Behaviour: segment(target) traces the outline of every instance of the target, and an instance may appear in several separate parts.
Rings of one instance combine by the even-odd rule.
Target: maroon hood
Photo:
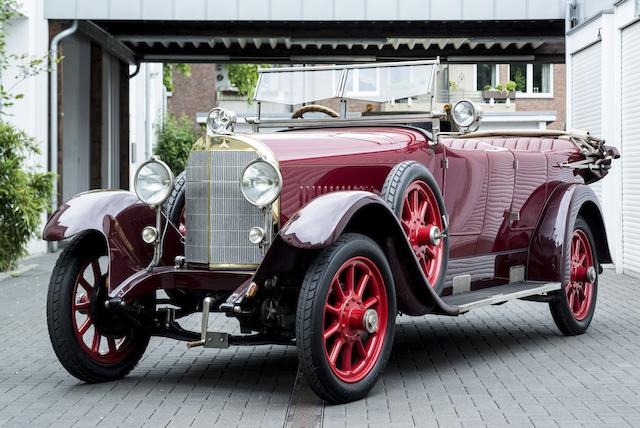
[[[251,136],[259,140],[270,148],[278,161],[283,178],[283,188],[280,199],[281,211],[281,220],[283,224],[302,207],[319,195],[341,190],[362,190],[378,193],[386,177],[393,166],[405,160],[408,152],[420,146],[424,147],[427,138],[418,130],[399,127],[350,127],[352,128],[308,129]]]
[[[261,141],[271,149],[280,163],[313,159],[317,162],[319,158],[326,158],[327,162],[334,163],[335,158],[352,155],[400,150],[401,151],[409,145],[416,142],[425,141],[425,137],[419,131],[408,128],[395,127],[352,127],[354,128],[308,129],[268,134],[252,135],[252,137]]]

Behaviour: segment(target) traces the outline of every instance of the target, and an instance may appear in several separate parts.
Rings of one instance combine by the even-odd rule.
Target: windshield
[[[261,71],[254,97],[256,101],[277,103],[293,105],[319,101],[331,98],[338,98],[377,102],[388,102],[411,97],[432,96],[436,70],[437,61],[412,61],[410,62],[363,64],[328,66],[274,68]]]

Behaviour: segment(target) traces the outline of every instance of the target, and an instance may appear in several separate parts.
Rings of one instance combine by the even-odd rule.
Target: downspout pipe
[[[50,69],[49,73],[50,83],[50,110],[49,108],[50,120],[49,151],[49,170],[54,175],[52,192],[51,205],[52,212],[56,210],[58,206],[58,141],[58,46],[62,40],[76,32],[78,28],[78,20],[74,20],[70,27],[55,35],[51,40],[49,53],[50,57]],[[51,253],[57,250],[57,242],[48,242],[48,249]]]

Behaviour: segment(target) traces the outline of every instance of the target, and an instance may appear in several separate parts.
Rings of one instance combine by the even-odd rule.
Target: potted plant
[[[511,100],[515,100],[516,88],[517,87],[516,83],[512,81],[508,81],[504,86],[499,84],[494,87],[487,85],[483,88],[482,95],[483,100],[498,100],[502,101]]]

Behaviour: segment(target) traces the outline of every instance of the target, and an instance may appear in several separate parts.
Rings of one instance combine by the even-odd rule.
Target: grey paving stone
[[[579,337],[564,337],[556,330],[546,305],[520,301],[483,309],[458,318],[429,316],[414,318],[400,316],[393,350],[387,369],[367,399],[346,405],[316,405],[326,427],[351,426],[491,427],[504,425],[545,427],[592,426],[640,426],[640,329],[638,280],[606,271],[601,279],[597,309],[590,331]],[[49,343],[44,308],[49,274],[55,257],[46,256],[36,260],[40,267],[0,284],[0,427],[45,426],[176,426],[282,426],[286,423],[297,366],[296,349],[278,346],[234,348],[226,350],[187,350],[183,344],[167,339],[153,338],[141,363],[126,379],[108,384],[85,385],[69,376],[57,361]],[[238,324],[225,317],[214,317],[211,322],[219,329],[234,330]],[[200,320],[193,316],[185,326],[196,329]]]

